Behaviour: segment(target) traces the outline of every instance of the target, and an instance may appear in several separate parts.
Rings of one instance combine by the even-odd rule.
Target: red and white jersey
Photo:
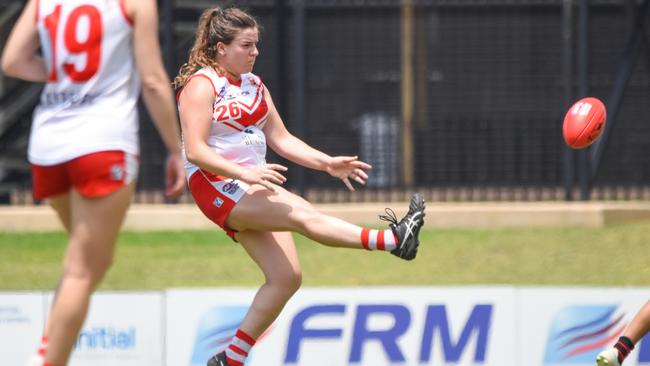
[[[207,143],[216,153],[230,161],[245,167],[253,167],[266,163],[266,141],[263,129],[268,117],[268,108],[264,95],[264,85],[259,77],[251,73],[242,74],[239,81],[235,82],[225,77],[219,76],[213,68],[203,68],[190,77],[203,77],[208,79],[214,88],[215,98],[213,105],[213,113],[211,123],[211,128]],[[198,167],[188,161],[183,147],[183,153],[188,180],[193,173],[197,171]]]
[[[132,21],[125,13],[122,0],[39,0],[36,19],[43,56],[49,73],[49,79],[41,95],[40,103],[35,111],[28,152],[29,162],[40,165],[55,165],[96,151],[119,150],[134,154],[139,153],[137,102],[140,90],[140,81],[135,65],[133,53]]]

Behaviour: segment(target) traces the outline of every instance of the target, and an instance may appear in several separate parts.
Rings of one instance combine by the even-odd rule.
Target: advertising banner
[[[93,295],[88,316],[75,345],[69,366],[159,366],[163,364],[162,356],[163,352],[163,296],[160,292],[131,293],[116,293],[104,292]]]
[[[0,294],[0,364],[5,365],[25,365],[30,357],[36,353],[43,331],[45,304],[45,299],[43,293],[39,292],[11,293],[4,292]]]
[[[628,289],[596,288],[592,289],[578,288],[533,288],[527,289],[521,288],[518,292],[518,335],[518,365],[567,366],[593,366],[595,358],[601,350],[614,344],[637,312],[650,298],[650,289]],[[646,336],[625,361],[624,366],[650,365],[650,337]]]
[[[650,298],[650,288],[520,288],[504,286],[479,287],[402,287],[306,288],[298,291],[267,331],[259,338],[248,359],[247,366],[274,366],[297,365],[314,366],[387,365],[502,366],[594,366],[595,357],[602,349],[612,346],[639,310]],[[225,348],[242,322],[254,298],[257,289],[178,289],[161,292],[98,293],[93,296],[90,312],[76,343],[69,366],[204,366],[208,358]],[[52,294],[34,293],[0,293],[0,364],[21,366],[36,351]],[[650,336],[645,336],[625,361],[625,366],[650,366]]]
[[[515,366],[515,290],[511,288],[480,287],[448,288],[381,288],[341,289],[313,288],[300,290],[287,305],[275,323],[260,337],[249,358],[247,365],[307,365],[311,366],[358,365],[488,365]],[[179,365],[203,366],[210,356],[226,347],[243,319],[256,292],[249,290],[225,290],[203,291],[172,290],[167,292],[167,365]]]

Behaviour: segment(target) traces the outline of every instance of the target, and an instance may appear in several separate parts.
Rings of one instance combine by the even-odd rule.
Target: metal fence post
[[[611,92],[606,101],[608,110],[607,121],[603,135],[594,145],[590,150],[591,164],[591,173],[590,180],[592,183],[598,172],[604,152],[619,112],[625,90],[629,80],[634,70],[635,65],[640,53],[645,37],[645,20],[650,2],[649,0],[644,0],[642,4],[638,7],[634,25],[631,29],[616,76]]]
[[[293,23],[294,27],[293,32],[294,38],[293,45],[294,67],[293,93],[294,111],[293,120],[291,124],[292,128],[292,133],[301,139],[305,139],[305,105],[306,101],[305,94],[305,79],[306,75],[305,68],[305,10],[303,1],[298,0],[293,2]],[[305,167],[297,166],[294,175],[297,190],[301,195],[305,195]]]
[[[578,97],[583,98],[587,96],[589,88],[588,73],[589,75],[589,61],[588,57],[589,49],[589,10],[590,0],[580,0],[578,19],[578,52],[577,56],[578,80]],[[580,150],[578,154],[579,180],[580,186],[580,200],[589,200],[590,189],[589,156],[586,150]]]
[[[414,183],[414,167],[413,134],[412,129],[413,121],[414,99],[413,48],[414,14],[413,4],[412,0],[403,0],[401,12],[401,35],[402,39],[401,56],[401,85],[402,147],[402,176],[404,185],[410,188]]]
[[[162,3],[162,13],[163,17],[162,32],[162,43],[164,62],[167,73],[171,76],[175,74],[175,55],[174,48],[175,50],[174,31],[174,18],[173,14],[175,5],[173,0],[164,0]]]
[[[574,75],[573,65],[574,55],[573,39],[574,35],[573,28],[573,10],[574,4],[573,0],[563,0],[563,10],[562,14],[563,20],[563,58],[564,92],[565,105],[570,106],[575,97],[573,85]],[[575,177],[575,154],[573,150],[562,142],[562,151],[563,161],[565,200],[569,201],[573,200],[573,188]]]

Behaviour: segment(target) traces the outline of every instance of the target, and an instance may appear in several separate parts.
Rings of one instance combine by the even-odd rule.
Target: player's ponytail
[[[260,30],[257,22],[254,17],[243,10],[235,7],[231,7],[223,9],[219,7],[214,7],[205,10],[200,17],[196,33],[195,41],[189,53],[189,58],[187,62],[181,66],[178,74],[175,78],[173,84],[174,88],[177,89],[185,85],[190,76],[203,67],[212,67],[222,76],[225,72],[216,60],[216,46],[219,41],[225,44],[230,44],[240,30],[251,28],[256,28]]]

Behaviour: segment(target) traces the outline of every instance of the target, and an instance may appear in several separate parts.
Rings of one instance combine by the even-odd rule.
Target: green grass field
[[[413,285],[505,285],[650,286],[650,222],[599,228],[506,229],[490,230],[428,230],[422,232],[422,242],[417,260],[406,262],[384,253],[328,248],[299,236],[295,236],[303,270],[304,286]],[[102,290],[153,290],[176,287],[258,286],[263,279],[258,269],[241,248],[218,230],[207,232],[199,231],[177,232],[123,233],[120,238],[114,265],[101,286]],[[16,234],[0,233],[0,290],[18,290],[53,289],[61,272],[61,264],[66,238],[62,232],[48,233]]]

